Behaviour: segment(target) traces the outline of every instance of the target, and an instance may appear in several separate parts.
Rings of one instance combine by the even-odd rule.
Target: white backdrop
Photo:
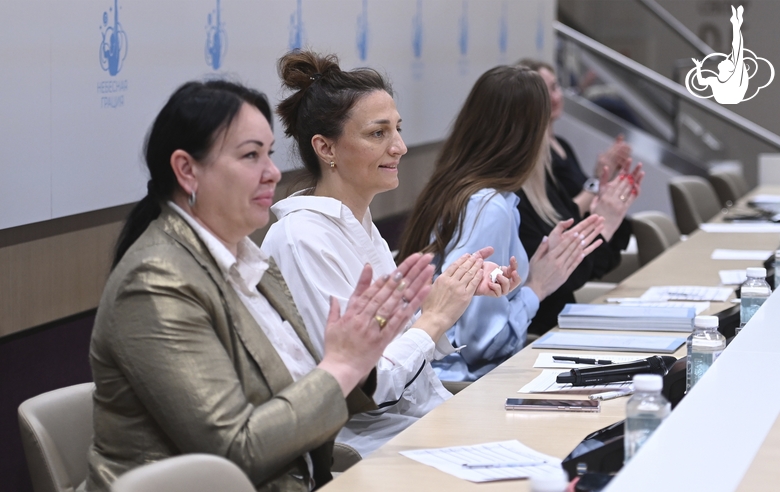
[[[144,195],[147,178],[142,160],[142,142],[147,129],[171,92],[186,80],[225,76],[266,91],[273,104],[282,96],[275,61],[289,49],[301,46],[338,54],[343,68],[369,65],[387,74],[395,87],[397,105],[404,121],[404,138],[409,146],[440,140],[476,78],[487,69],[528,55],[551,60],[555,2],[542,0],[12,0],[3,1],[4,25],[0,36],[0,229],[61,217],[136,201]],[[277,120],[274,126],[277,140],[276,164],[285,171],[296,166]]]

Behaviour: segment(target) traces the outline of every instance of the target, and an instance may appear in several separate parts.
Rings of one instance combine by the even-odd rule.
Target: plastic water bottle
[[[693,387],[721,354],[726,346],[726,338],[717,331],[719,321],[716,316],[697,316],[694,320],[694,330],[687,340],[687,366],[686,393]]]
[[[624,437],[625,459],[626,464],[633,457],[671,411],[671,404],[661,393],[663,383],[661,375],[649,374],[638,374],[633,377],[634,395],[627,401],[625,431]]]
[[[752,268],[747,268],[747,281],[741,287],[740,326],[735,330],[738,334],[742,329],[771,294],[771,289],[765,280],[766,274],[766,269],[761,267],[756,267]]]

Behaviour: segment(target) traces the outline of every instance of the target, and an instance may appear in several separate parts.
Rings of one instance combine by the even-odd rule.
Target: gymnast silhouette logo
[[[363,0],[362,5],[362,12],[357,18],[357,30],[356,43],[359,57],[363,61],[365,61],[367,57],[368,45],[368,36],[369,28],[368,23],[367,0]]]
[[[208,14],[206,28],[207,34],[205,48],[205,59],[207,64],[215,70],[218,70],[222,65],[227,49],[227,35],[221,20],[221,1],[217,0],[216,9]]]
[[[304,39],[304,26],[302,18],[302,0],[297,0],[296,11],[290,15],[288,47],[290,51],[303,49]]]
[[[464,0],[462,6],[462,14],[459,20],[460,25],[459,42],[459,46],[460,52],[462,56],[466,56],[468,51],[468,4],[467,0]]]
[[[128,43],[126,34],[122,27],[118,17],[118,0],[114,0],[114,7],[103,13],[103,22],[101,28],[102,40],[99,51],[100,66],[104,71],[108,71],[111,76],[116,76],[121,70],[125,59],[127,55]],[[113,12],[113,24],[109,24],[109,12]]]
[[[744,47],[744,42],[741,30],[744,9],[742,5],[736,9],[732,6],[732,16],[730,20],[732,27],[732,52],[728,55],[721,53],[712,53],[708,55],[701,61],[692,59],[696,66],[686,74],[685,85],[689,92],[696,97],[705,99],[711,97],[721,104],[735,104],[752,99],[757,95],[759,91],[770,84],[774,77],[774,68],[770,62],[764,58],[758,56],[752,51]],[[748,98],[746,96],[750,82],[759,72],[759,62],[764,62],[768,68],[769,73],[768,82],[758,87]],[[718,64],[718,73],[707,69],[702,70],[702,66],[710,57],[715,60],[723,58]],[[707,87],[712,90],[708,95]],[[702,74],[711,74],[708,78]]]
[[[423,36],[422,7],[422,0],[417,0],[417,9],[412,21],[412,31],[413,33],[412,46],[415,59],[420,59],[422,54]]]

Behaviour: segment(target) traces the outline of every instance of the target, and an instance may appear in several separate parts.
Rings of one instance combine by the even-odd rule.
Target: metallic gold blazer
[[[243,469],[259,490],[301,491],[309,489],[309,472],[303,454],[310,452],[317,487],[330,480],[332,440],[351,414],[375,409],[370,384],[344,398],[336,380],[327,372],[317,369],[295,383],[274,348],[223,276],[208,251],[188,224],[175,212],[164,206],[162,213],[134,243],[110,275],[98,309],[90,347],[90,360],[96,388],[94,396],[94,438],[88,454],[89,466],[86,491],[107,491],[117,476],[137,466],[184,453],[210,453],[226,457]],[[287,287],[273,261],[257,288],[285,320],[289,321],[309,351],[319,361]]]

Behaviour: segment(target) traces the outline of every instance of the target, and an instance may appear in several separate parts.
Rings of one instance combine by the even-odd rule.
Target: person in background
[[[389,83],[375,70],[364,68],[342,71],[334,55],[325,56],[309,51],[294,51],[282,57],[278,64],[283,85],[291,92],[277,108],[287,135],[293,138],[310,187],[275,204],[271,209],[278,218],[265,237],[262,248],[276,259],[302,315],[315,347],[321,350],[325,329],[324,316],[332,298],[343,300],[354,290],[364,265],[371,264],[375,275],[384,275],[396,269],[393,255],[372,221],[369,206],[375,195],[397,187],[400,160],[407,150],[400,133],[402,120],[396,109]],[[504,296],[519,284],[519,276],[509,259],[494,283],[482,270],[493,271],[498,266],[484,260],[493,250],[485,248],[461,255],[434,283],[420,315],[407,330],[387,347],[377,368],[378,384],[373,397],[380,410],[353,416],[338,436],[336,441],[350,445],[364,457],[451,396],[431,368],[431,361],[455,350],[442,334],[460,317],[475,294]]]
[[[625,141],[623,136],[619,135],[608,149],[597,157],[597,161],[594,166],[593,177],[589,178],[583,170],[571,145],[563,138],[554,134],[553,129],[553,123],[559,119],[563,113],[564,100],[562,91],[558,83],[554,69],[551,65],[539,60],[529,59],[519,60],[518,65],[526,66],[539,73],[545,81],[549,93],[551,104],[551,116],[547,132],[552,162],[552,172],[560,185],[578,206],[581,215],[589,211],[590,204],[597,195],[599,190],[599,185],[602,179],[609,181],[621,173],[626,173],[630,170],[632,149]]]
[[[330,481],[332,439],[353,412],[377,409],[370,396],[375,383],[374,366],[388,343],[394,339],[426,297],[433,271],[429,258],[416,254],[373,284],[371,266],[364,267],[342,314],[338,300],[332,300],[326,323],[323,353],[314,349],[277,266],[246,236],[266,224],[280,173],[271,160],[274,142],[270,106],[262,93],[226,81],[188,82],[175,91],[154,121],[144,148],[149,175],[148,194],[132,209],[118,241],[112,270],[99,305],[90,347],[90,361],[95,384],[93,441],[88,453],[88,477],[78,490],[107,491],[118,476],[143,464],[186,453],[209,453],[225,457],[240,466],[259,490],[309,491]]]
[[[447,335],[453,345],[466,347],[434,364],[437,372],[443,380],[473,381],[497,366],[524,347],[527,327],[537,311],[540,302],[559,287],[574,269],[602,240],[595,240],[604,225],[596,214],[572,228],[572,220],[557,224],[530,260],[519,238],[520,216],[517,209],[519,198],[515,193],[531,174],[536,164],[546,153],[546,131],[550,113],[550,102],[544,82],[538,74],[525,67],[499,66],[484,73],[476,82],[459,113],[437,159],[434,173],[418,198],[403,236],[400,256],[421,250],[435,254],[439,271],[445,271],[466,251],[473,251],[488,245],[493,246],[495,262],[504,262],[516,257],[523,286],[501,298],[476,297]]]
[[[601,171],[596,188],[591,188],[570,146],[552,133],[552,122],[561,115],[563,101],[561,91],[557,84],[554,73],[549,65],[531,60],[523,60],[520,64],[527,63],[544,78],[551,100],[551,114],[547,134],[550,151],[537,164],[531,176],[518,191],[520,202],[518,206],[521,215],[520,238],[527,252],[535,251],[560,220],[571,220],[576,224],[594,213],[605,219],[601,234],[602,244],[575,269],[563,285],[541,302],[539,308],[528,329],[529,333],[540,335],[557,325],[557,317],[566,304],[575,302],[574,292],[590,280],[601,278],[620,264],[621,253],[627,246],[632,232],[630,222],[624,219],[627,211],[638,195],[644,174],[641,163],[631,170],[630,148],[619,137],[610,149],[599,157],[596,169]]]

